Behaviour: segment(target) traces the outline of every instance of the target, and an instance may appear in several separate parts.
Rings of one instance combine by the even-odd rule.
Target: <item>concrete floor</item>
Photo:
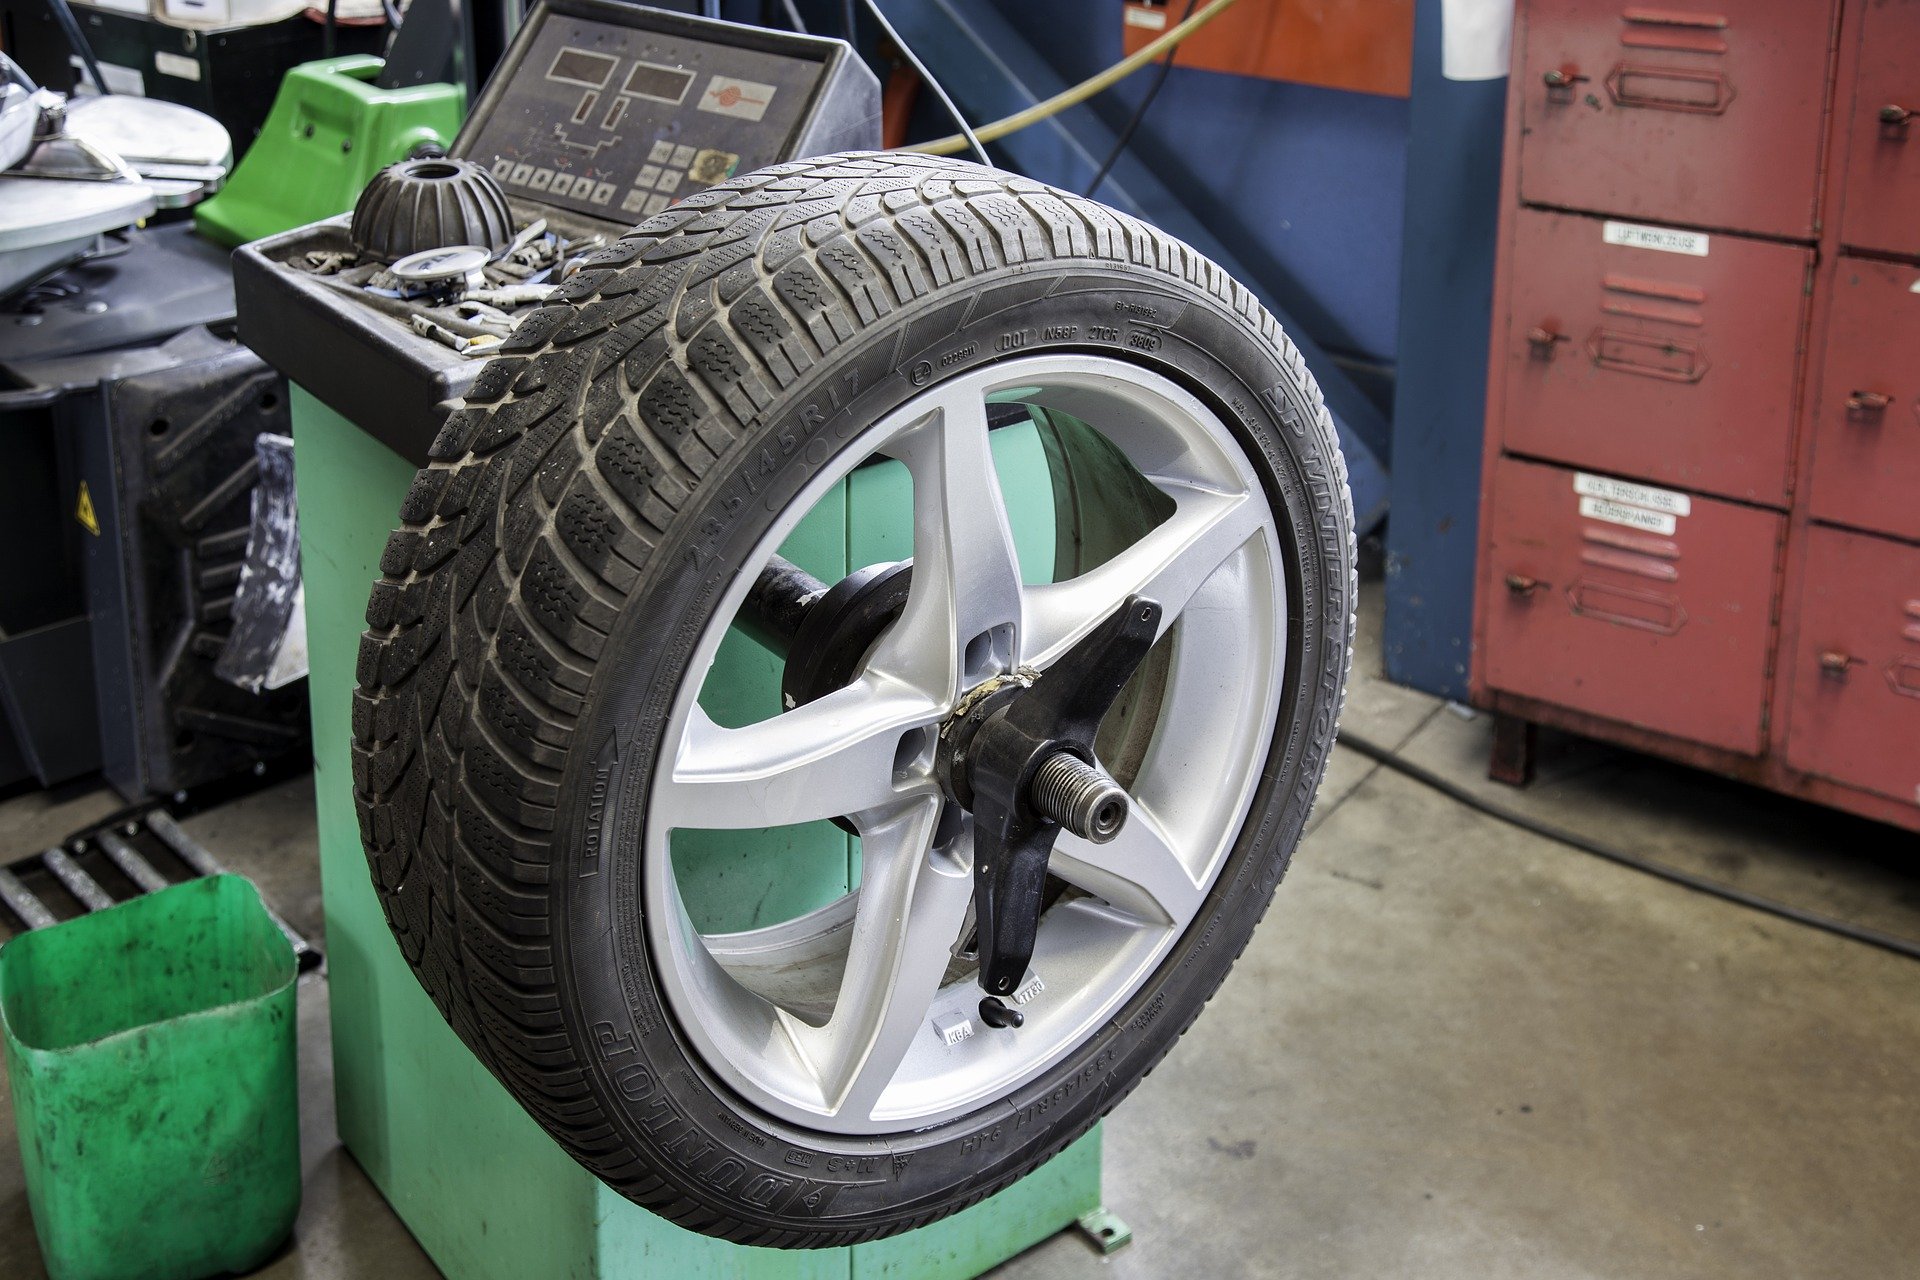
[[[1132,1246],[1105,1259],[1074,1235],[1056,1237],[995,1272],[1008,1280],[1090,1277],[1663,1277],[1883,1277],[1920,1275],[1920,1218],[1911,1205],[1920,1159],[1920,963],[1688,892],[1489,819],[1344,749],[1337,752],[1309,834],[1266,922],[1210,1010],[1107,1126],[1106,1201],[1136,1232]],[[1345,728],[1524,811],[1721,881],[1920,939],[1920,843],[1908,835],[1596,745],[1547,737],[1540,781],[1519,793],[1483,781],[1489,725],[1378,679],[1378,585],[1364,590],[1363,634]],[[324,978],[307,978],[300,990],[306,1194],[294,1242],[261,1276],[409,1280],[437,1273],[333,1137]],[[189,826],[312,937],[320,934],[309,783],[300,779],[197,817]],[[0,1104],[0,1277],[40,1277],[8,1107]],[[10,858],[42,845],[113,803],[85,796],[0,804],[0,854]]]

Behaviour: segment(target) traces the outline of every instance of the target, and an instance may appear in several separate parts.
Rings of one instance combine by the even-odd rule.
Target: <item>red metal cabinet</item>
[[[1811,532],[1804,566],[1798,642],[1790,671],[1793,687],[1787,742],[1788,763],[1798,770],[1910,803],[1920,805],[1920,547],[1862,534],[1816,527]]]
[[[1674,758],[1920,831],[1920,0],[1517,0],[1490,373],[1471,680],[1473,701],[1515,722],[1544,723]],[[1524,777],[1524,734],[1504,733],[1495,776]]]
[[[1536,0],[1521,7],[1514,92],[1520,104],[1519,195],[1526,202],[1715,228],[1799,238],[1813,237],[1835,6],[1832,0],[1668,0],[1652,4],[1598,4],[1591,0]]]
[[[1766,674],[1777,551],[1785,518],[1755,508],[1508,458],[1495,464],[1495,502],[1482,570],[1489,575],[1480,668],[1491,688],[1588,712],[1655,731],[1754,755],[1762,751]]]
[[[1841,104],[1846,142],[1843,183],[1842,241],[1849,246],[1882,252],[1920,255],[1920,0],[1867,0],[1861,20],[1860,61],[1850,102]]]
[[[1507,315],[1504,446],[1512,451],[1761,503],[1785,504],[1792,433],[1795,370],[1811,251],[1788,244],[1523,209],[1512,218],[1512,284]]]
[[[1843,257],[1835,276],[1823,371],[1814,407],[1811,512],[1818,519],[1920,540],[1920,266]],[[1920,222],[1920,204],[1909,211]]]

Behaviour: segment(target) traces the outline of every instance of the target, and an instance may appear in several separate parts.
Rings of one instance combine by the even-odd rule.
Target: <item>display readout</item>
[[[604,87],[618,65],[619,59],[607,55],[575,48],[563,48],[558,52],[547,75],[548,79],[595,89]]]
[[[625,80],[624,92],[630,95],[676,104],[684,100],[687,90],[696,76],[691,71],[645,63],[636,63]]]
[[[498,91],[492,91],[461,143],[467,157],[485,165],[513,198],[614,224],[630,224],[736,174],[787,158],[786,149],[824,69],[823,62],[794,54],[732,45],[656,27],[652,12],[635,5],[631,25],[554,12],[541,6],[515,43],[524,47]]]

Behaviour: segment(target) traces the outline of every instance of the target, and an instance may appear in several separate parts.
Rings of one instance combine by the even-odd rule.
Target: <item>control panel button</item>
[[[740,159],[736,153],[712,149],[700,150],[693,158],[689,170],[689,176],[693,181],[709,185],[724,181],[734,173]]]

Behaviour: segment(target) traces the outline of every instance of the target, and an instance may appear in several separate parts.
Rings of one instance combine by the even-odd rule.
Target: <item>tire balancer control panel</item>
[[[453,153],[487,167],[517,206],[566,224],[611,223],[626,227],[734,174],[799,157],[873,145],[879,113],[878,85],[843,42],[710,20],[606,0],[547,0],[529,16],[458,139]]]

